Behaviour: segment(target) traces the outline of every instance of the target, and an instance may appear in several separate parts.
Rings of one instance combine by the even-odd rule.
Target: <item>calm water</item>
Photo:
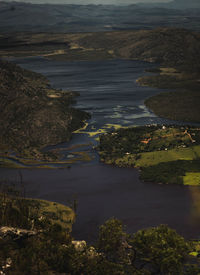
[[[80,239],[93,240],[97,233],[98,226],[111,216],[121,219],[126,226],[128,232],[134,232],[141,228],[158,225],[162,223],[167,224],[188,238],[195,238],[200,237],[199,231],[200,225],[200,190],[195,187],[167,186],[141,182],[138,177],[138,171],[134,169],[123,169],[105,165],[98,162],[98,158],[91,145],[81,148],[88,151],[96,157],[92,162],[76,164],[69,169],[61,169],[21,170],[26,187],[27,196],[61,202],[69,205],[74,199],[78,200],[77,220],[74,226],[74,237]],[[25,68],[42,73],[48,78],[54,87],[76,91],[80,93],[76,107],[91,112],[92,118],[89,122],[88,130],[96,131],[108,124],[119,124],[124,126],[135,125],[143,125],[157,123],[173,123],[159,118],[145,108],[143,103],[146,98],[161,91],[155,89],[137,86],[136,79],[144,74],[144,70],[152,65],[144,62],[126,61],[78,62],[60,62],[45,60],[41,58],[28,58],[15,61]],[[70,144],[96,143],[94,137],[89,138],[87,134],[74,134]],[[15,180],[19,179],[19,171],[12,169],[0,169],[3,178],[9,178]],[[68,146],[64,144],[60,146]]]

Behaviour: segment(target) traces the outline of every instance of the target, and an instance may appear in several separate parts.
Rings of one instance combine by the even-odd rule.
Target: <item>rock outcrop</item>
[[[37,233],[36,231],[21,229],[13,227],[12,227],[2,226],[4,227],[0,227],[0,239],[6,240],[19,241],[23,240],[36,235]]]

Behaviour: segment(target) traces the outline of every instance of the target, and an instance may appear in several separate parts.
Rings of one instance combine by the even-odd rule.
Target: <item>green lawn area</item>
[[[167,162],[179,160],[193,160],[196,158],[200,158],[200,145],[196,145],[198,146],[192,146],[188,148],[178,148],[165,151],[158,151],[142,153],[140,154],[141,158],[136,161],[135,164],[136,167],[143,167],[150,166],[158,164],[162,162]]]

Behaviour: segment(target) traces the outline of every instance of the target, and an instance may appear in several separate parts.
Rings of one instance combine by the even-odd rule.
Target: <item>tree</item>
[[[130,262],[129,256],[130,257],[129,253],[130,248],[127,242],[128,235],[123,231],[123,229],[122,222],[114,218],[112,218],[107,221],[106,221],[104,225],[100,226],[99,236],[97,245],[99,252],[103,252],[105,255],[107,260],[112,261],[115,263],[125,263]]]
[[[189,252],[190,247],[188,243],[184,239],[184,238],[177,234],[176,231],[171,229],[165,225],[161,225],[157,227],[139,231],[135,234],[133,236],[131,243],[134,247],[136,251],[136,259],[138,263],[138,268],[144,268],[149,269],[157,274],[171,274],[175,275],[184,274],[184,266],[183,264],[185,259]]]

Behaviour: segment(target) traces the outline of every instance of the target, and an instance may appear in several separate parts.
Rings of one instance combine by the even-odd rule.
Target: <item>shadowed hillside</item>
[[[41,153],[41,149],[46,145],[55,144],[69,140],[72,132],[73,131],[83,126],[83,120],[88,118],[88,114],[73,108],[69,106],[72,102],[75,95],[71,92],[57,91],[52,89],[45,78],[39,74],[25,70],[11,63],[4,61],[0,61],[0,107],[1,111],[0,116],[0,135],[1,153],[7,154],[13,152],[20,155],[36,159],[40,158],[51,159],[50,155]]]

